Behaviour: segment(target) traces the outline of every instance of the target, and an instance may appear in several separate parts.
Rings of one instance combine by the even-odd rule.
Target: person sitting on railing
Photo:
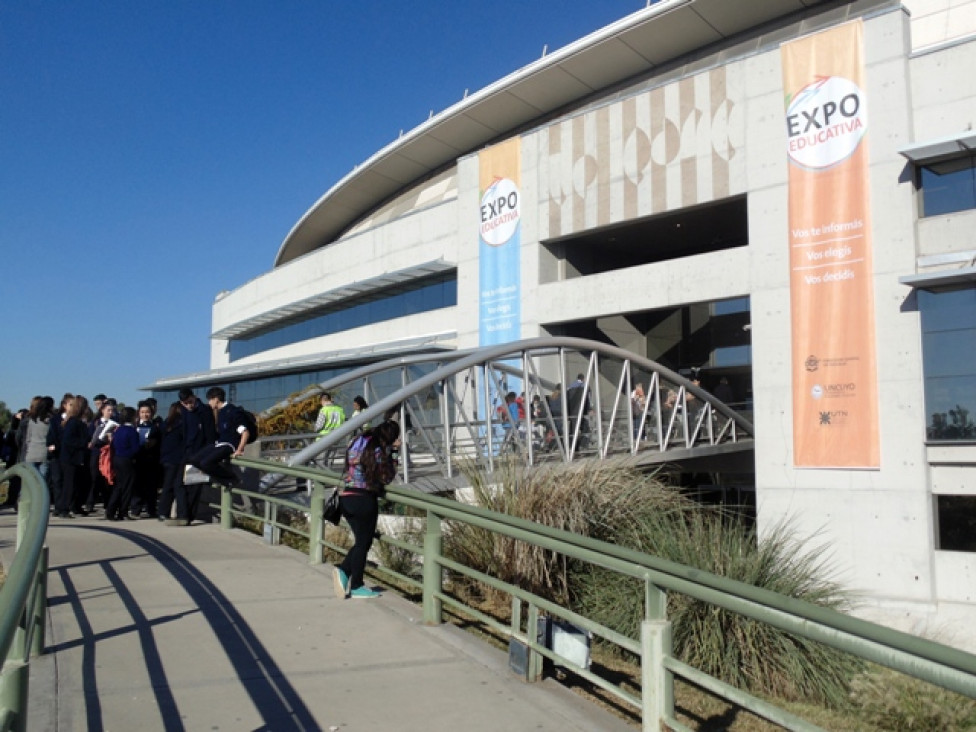
[[[207,400],[216,417],[217,425],[217,440],[215,444],[206,446],[190,459],[191,464],[228,487],[235,487],[241,483],[241,478],[230,463],[230,458],[242,455],[247,444],[250,434],[241,411],[237,406],[227,402],[225,391],[220,387],[211,387],[206,394]]]
[[[368,430],[353,439],[346,451],[345,469],[343,475],[344,485],[340,494],[340,510],[353,532],[354,543],[341,564],[334,568],[334,589],[339,598],[351,597],[361,599],[377,598],[380,594],[363,585],[363,577],[370,548],[375,534],[379,510],[378,501],[385,491],[385,487],[395,478],[397,471],[396,451],[399,446],[400,427],[395,421],[387,420],[372,430]]]

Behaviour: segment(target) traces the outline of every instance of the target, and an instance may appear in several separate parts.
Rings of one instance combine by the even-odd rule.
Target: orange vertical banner
[[[814,468],[878,468],[880,461],[867,140],[868,120],[864,86],[863,23],[858,20],[781,45],[786,112],[788,179],[793,391],[794,466]]]

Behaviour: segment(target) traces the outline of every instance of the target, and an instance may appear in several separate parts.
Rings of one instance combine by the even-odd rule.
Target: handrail
[[[425,622],[440,623],[442,603],[460,606],[460,602],[441,590],[441,570],[447,568],[484,581],[529,604],[530,614],[543,610],[583,624],[585,628],[632,650],[641,648],[644,687],[641,700],[622,692],[613,692],[643,709],[645,729],[657,729],[658,722],[674,723],[673,699],[667,689],[673,675],[682,676],[756,713],[795,729],[810,728],[806,723],[746,693],[727,686],[670,656],[670,627],[665,618],[665,591],[677,592],[976,699],[976,655],[767,590],[647,554],[497,512],[391,484],[385,495],[390,502],[427,512],[427,525],[424,546],[411,547],[424,558],[423,604]],[[572,613],[517,587],[460,566],[440,554],[440,520],[459,521],[645,581],[647,601],[641,638],[622,643],[618,634]],[[311,525],[310,536],[317,537],[309,550],[314,560],[322,561],[321,502],[325,486],[336,482],[338,476],[333,472],[309,467],[288,466],[264,460],[238,458],[234,461],[245,467],[310,479],[314,484],[310,521],[321,524],[318,531]],[[508,632],[539,656],[552,657],[552,652],[536,642],[534,637],[514,627]],[[654,640],[663,634],[668,640],[654,652]],[[606,683],[581,669],[574,669],[602,686]],[[475,615],[490,623],[496,622],[474,611]],[[394,544],[402,548],[410,546],[401,541]]]
[[[47,553],[45,542],[49,516],[50,503],[47,485],[34,467],[21,462],[0,473],[0,481],[20,476],[21,490],[18,506],[18,521],[16,555],[10,567],[6,568],[6,578],[0,592],[0,657],[3,667],[0,677],[0,729],[26,730],[27,726],[29,675],[29,659],[41,653],[44,645],[44,624],[46,600]]]

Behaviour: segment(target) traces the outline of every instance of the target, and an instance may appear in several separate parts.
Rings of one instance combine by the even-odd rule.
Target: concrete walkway
[[[47,536],[50,551],[48,653],[31,664],[31,730],[321,730],[364,731],[626,730],[634,728],[550,681],[527,685],[507,670],[507,656],[449,625],[432,628],[419,624],[420,608],[389,591],[376,600],[339,600],[333,595],[330,566],[313,567],[293,549],[266,546],[259,537],[206,524],[177,529],[152,520],[118,522],[53,519]],[[11,561],[16,518],[7,511],[0,516],[0,560]]]

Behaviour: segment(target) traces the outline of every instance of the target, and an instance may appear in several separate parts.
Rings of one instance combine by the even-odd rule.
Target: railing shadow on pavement
[[[51,605],[70,602],[80,631],[80,640],[52,646],[50,650],[57,651],[79,645],[83,648],[83,678],[88,729],[104,728],[97,686],[96,661],[96,644],[109,638],[132,632],[137,632],[156,703],[168,730],[183,730],[178,704],[172,693],[152,628],[194,613],[200,613],[207,622],[260,716],[274,729],[310,730],[318,728],[315,720],[298,693],[279,670],[272,657],[233,605],[208,578],[180,553],[157,539],[137,532],[111,527],[72,525],[71,529],[107,534],[130,541],[143,554],[122,554],[116,557],[84,563],[59,565],[50,569],[62,579],[65,590],[64,597],[51,598]],[[194,610],[153,619],[148,618],[116,569],[117,564],[147,555],[153,556],[196,605]],[[72,571],[93,565],[101,568],[132,618],[132,623],[101,633],[95,633],[85,614],[83,603],[72,582]]]

